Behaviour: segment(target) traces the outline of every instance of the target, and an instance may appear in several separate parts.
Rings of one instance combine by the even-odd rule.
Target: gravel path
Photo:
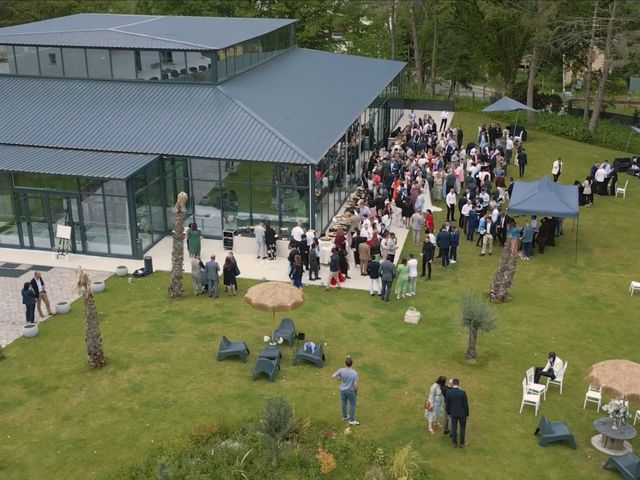
[[[34,270],[30,270],[33,265],[23,264],[14,269],[25,271],[18,278],[11,278],[0,276],[0,292],[3,292],[5,299],[0,305],[0,345],[5,346],[18,338],[22,335],[22,328],[25,322],[25,312],[20,291],[24,283],[33,279]],[[75,290],[76,269],[55,267],[51,270],[40,272],[46,284],[46,288],[52,310],[55,311],[56,302],[65,301],[71,302],[80,296]],[[112,274],[108,272],[87,270],[92,281],[103,281]],[[46,321],[47,317],[41,320],[36,309],[36,322]],[[42,305],[43,312],[46,316],[46,307]]]

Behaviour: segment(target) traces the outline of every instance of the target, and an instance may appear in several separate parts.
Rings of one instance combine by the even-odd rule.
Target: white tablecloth
[[[334,245],[332,241],[319,241],[320,251],[320,264],[329,264],[332,249]]]

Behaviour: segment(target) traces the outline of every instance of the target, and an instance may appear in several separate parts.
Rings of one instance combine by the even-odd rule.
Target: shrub
[[[267,436],[270,446],[272,454],[272,466],[277,469],[279,462],[279,452],[281,443],[290,432],[294,429],[293,410],[288,401],[280,396],[267,399],[261,423],[261,431]]]
[[[415,480],[423,477],[425,473],[420,456],[416,450],[409,444],[397,449],[393,456],[389,469],[391,477],[395,480]]]

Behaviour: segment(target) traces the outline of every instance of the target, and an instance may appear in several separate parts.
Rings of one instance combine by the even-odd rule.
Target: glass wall
[[[38,75],[43,76],[82,78],[164,81],[211,82],[212,59],[215,52],[205,51],[162,51],[119,49],[75,48],[43,47],[0,45],[0,74]]]
[[[42,75],[49,76],[59,77],[63,76],[61,49],[57,47],[38,47],[38,53],[40,69]]]
[[[17,73],[23,75],[39,75],[39,70],[37,48],[28,46],[14,46]]]
[[[145,250],[149,248],[167,234],[166,214],[165,189],[164,181],[163,166],[161,162],[157,161],[152,163],[134,177],[132,182],[134,192],[137,238],[142,240],[142,245]]]
[[[87,64],[86,60],[85,49],[81,48],[62,48],[62,53],[64,73],[65,76],[70,77],[84,78],[88,76],[87,69]]]
[[[14,51],[12,46],[0,45],[0,74],[16,74],[16,67],[15,62]]]
[[[247,70],[259,64],[263,63],[271,58],[280,54],[295,46],[295,42],[294,29],[293,25],[289,25],[257,38],[240,43],[217,52],[217,81],[221,81]]]
[[[286,234],[294,224],[300,221],[308,225],[310,221],[309,210],[308,177],[308,167],[254,162],[215,161],[202,159],[190,159],[194,210],[193,218],[204,235],[218,238],[222,236],[222,231],[227,228],[244,229],[262,220],[270,222],[276,231]]]
[[[15,210],[14,199],[12,188],[12,183],[10,174],[5,173],[0,175],[0,244],[12,246],[16,246],[20,245],[20,239]]]

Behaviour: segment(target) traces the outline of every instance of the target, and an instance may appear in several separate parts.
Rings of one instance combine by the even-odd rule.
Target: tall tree
[[[184,254],[184,208],[188,199],[188,195],[184,192],[180,192],[177,196],[177,200],[175,206],[176,218],[173,231],[172,256],[172,266],[170,278],[169,293],[169,297],[175,299],[183,297],[183,276]]]
[[[103,351],[101,335],[96,307],[90,279],[87,273],[82,268],[78,269],[77,288],[83,299],[84,305],[85,327],[85,338],[88,360],[88,364],[90,368],[101,368],[106,365],[107,361]]]
[[[527,106],[533,107],[535,87],[535,81],[540,67],[542,52],[550,47],[553,32],[550,27],[551,23],[550,20],[557,14],[556,4],[547,0],[536,0],[532,14],[535,25],[534,31],[532,37],[532,48],[529,66],[527,89]],[[527,112],[529,123],[534,121],[534,111]]]
[[[420,7],[420,0],[411,0],[410,8],[410,12],[412,32],[412,38],[415,74],[416,81],[419,91],[422,92],[424,88],[424,81],[422,67],[422,48],[419,36],[418,25],[418,16],[422,10]]]
[[[388,22],[388,28],[390,43],[390,58],[393,60],[397,58],[397,0],[389,0],[389,14],[387,24]]]
[[[618,5],[618,0],[613,0],[609,7],[609,19],[607,25],[607,29],[604,52],[604,62],[601,75],[599,81],[598,88],[594,100],[594,107],[588,125],[588,129],[591,134],[594,134],[603,108],[605,89],[613,59],[612,56],[612,46],[614,41],[616,17]]]
[[[594,56],[598,9],[598,0],[594,0],[594,10],[592,20],[591,31],[587,55],[587,69],[584,77],[585,93],[585,98],[583,116],[583,120],[586,122],[589,118],[589,112],[590,98]]]

